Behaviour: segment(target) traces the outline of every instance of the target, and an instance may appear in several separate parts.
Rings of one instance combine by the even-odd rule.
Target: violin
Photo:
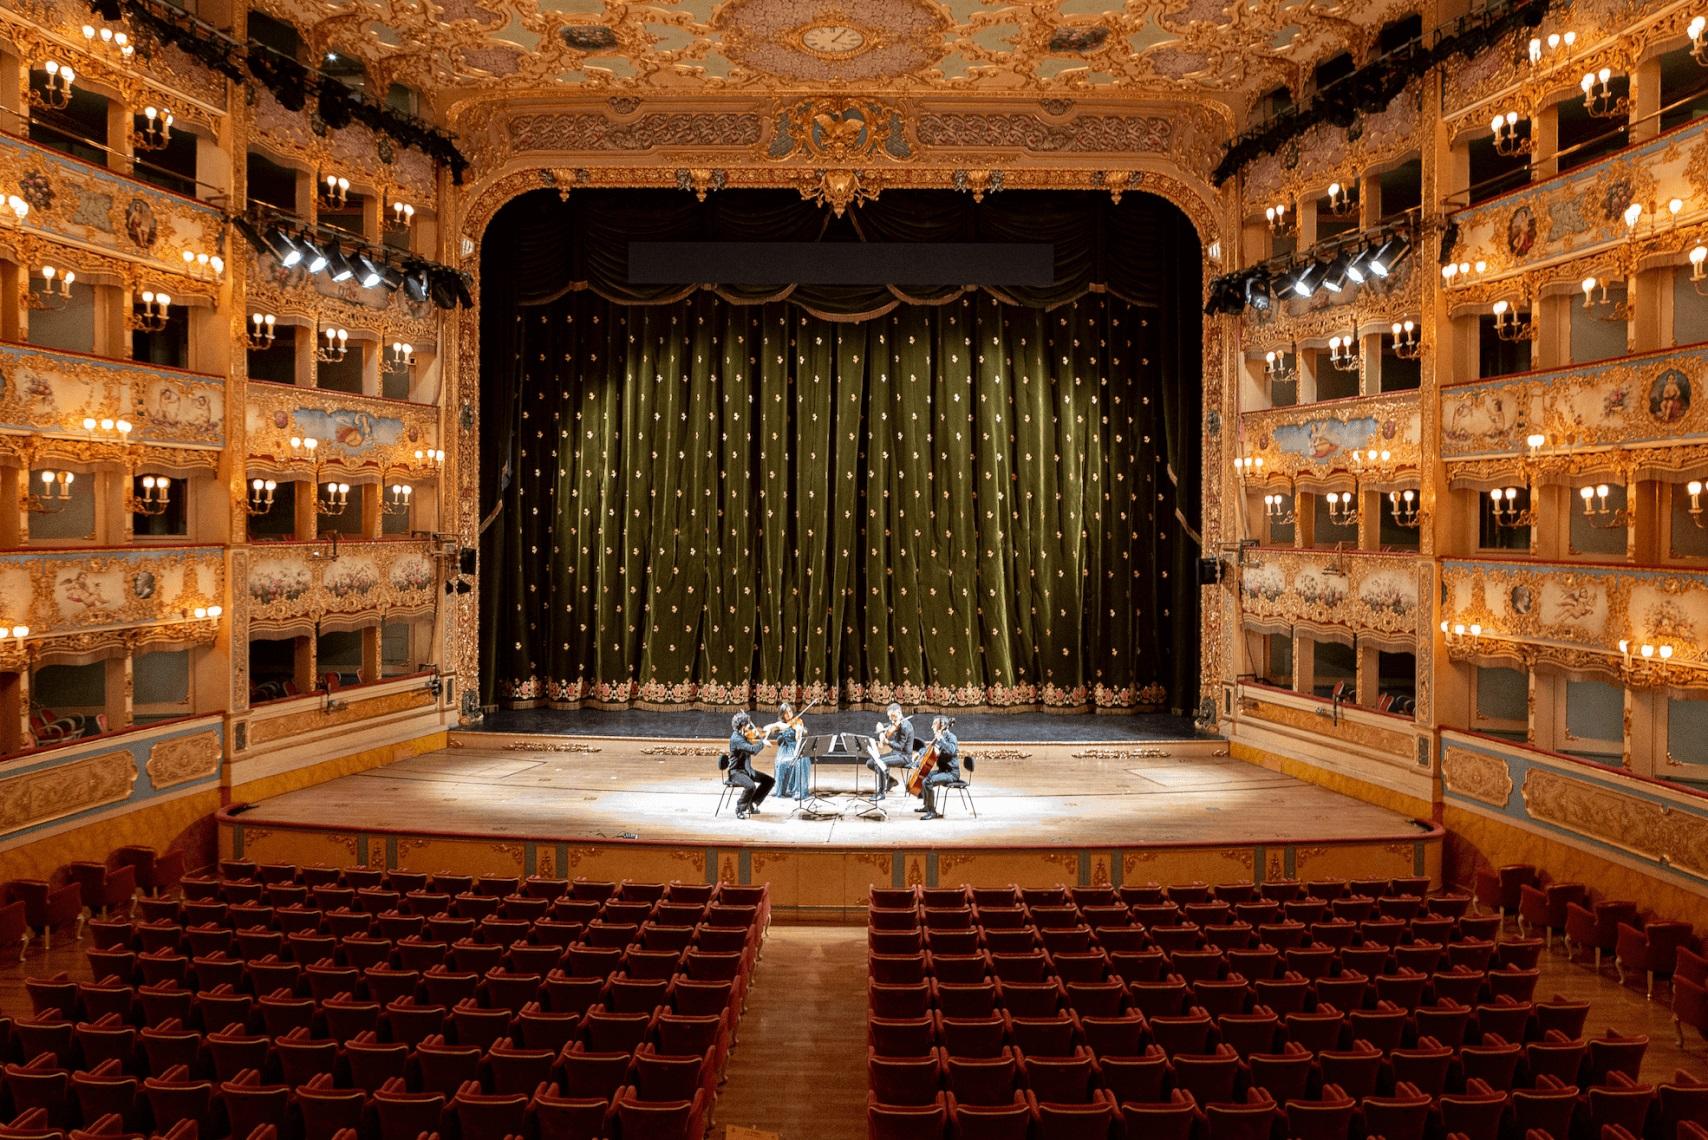
[[[749,721],[741,730],[745,738],[751,743],[756,743],[763,737],[763,733]]]
[[[804,730],[803,714],[809,711],[819,702],[815,699],[802,709],[786,720],[777,720],[765,726],[761,731],[767,737],[774,731],[780,731],[785,728],[792,728],[798,731]]]

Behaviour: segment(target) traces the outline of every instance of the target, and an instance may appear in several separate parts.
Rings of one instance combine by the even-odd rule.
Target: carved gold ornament
[[[221,758],[221,748],[217,734],[213,730],[193,735],[157,742],[151,747],[145,768],[154,787],[158,790],[218,774]]]
[[[1449,746],[1443,750],[1442,763],[1443,780],[1448,790],[1503,810],[1508,805],[1514,786],[1507,763],[1501,758],[1459,747]]]
[[[129,750],[119,750],[0,779],[0,834],[7,834],[95,808],[128,800],[137,774],[134,759]]]

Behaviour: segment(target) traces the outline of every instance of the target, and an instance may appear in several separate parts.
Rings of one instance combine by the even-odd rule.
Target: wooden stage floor
[[[729,805],[719,812],[718,744],[698,739],[453,733],[452,747],[219,813],[221,854],[271,862],[369,866],[432,872],[770,884],[777,914],[847,920],[863,916],[871,885],[1068,885],[1426,875],[1440,882],[1442,829],[1227,756],[1223,741],[963,742],[980,759],[972,783],[976,818],[953,796],[947,818],[926,823],[913,812],[916,800],[891,795],[886,820],[858,819],[853,797],[839,798],[851,810],[842,818],[806,819],[772,798],[756,818],[738,821]],[[856,769],[826,766],[819,786],[851,790]]]
[[[919,800],[891,793],[885,819],[859,819],[853,810],[865,801],[839,794],[832,803],[848,810],[843,818],[803,819],[793,801],[766,800],[761,813],[746,821],[735,819],[733,802],[717,813],[721,790],[712,747],[702,742],[599,738],[579,742],[506,740],[460,733],[453,747],[268,799],[241,816],[246,825],[299,824],[407,833],[428,831],[541,840],[621,839],[689,844],[738,843],[745,847],[869,848],[928,845],[934,849],[1156,844],[1266,845],[1370,838],[1411,839],[1421,834],[1416,824],[1392,812],[1230,757],[1220,741],[1194,741],[1146,746],[1042,745],[965,746],[982,755],[971,785],[976,818],[951,794],[947,818],[926,822],[913,813]],[[851,792],[856,775],[869,793],[872,774],[846,766],[823,766],[818,781],[821,791]]]

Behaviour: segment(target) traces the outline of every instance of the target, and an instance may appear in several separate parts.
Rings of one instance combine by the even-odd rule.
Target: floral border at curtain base
[[[884,705],[894,701],[909,707],[925,706],[960,709],[1077,711],[1112,709],[1155,712],[1167,706],[1167,691],[1155,681],[1141,688],[1080,685],[1066,688],[1051,684],[979,685],[930,685],[850,682],[841,686],[760,681],[734,683],[681,681],[677,683],[549,678],[536,677],[498,681],[498,700],[511,707],[546,706],[630,706],[661,709],[693,707],[708,708],[766,706],[788,700],[798,708],[813,702],[829,709]]]

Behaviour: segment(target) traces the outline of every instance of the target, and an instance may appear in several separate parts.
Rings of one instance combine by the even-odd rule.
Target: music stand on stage
[[[871,738],[852,733],[831,733],[808,737],[802,744],[801,755],[809,759],[812,765],[812,785],[810,798],[800,809],[803,818],[832,819],[841,818],[851,809],[862,818],[886,818],[887,814],[882,806],[860,798],[860,774],[874,746]],[[847,765],[854,768],[854,790],[852,795],[824,795],[817,790],[820,771],[823,765]]]

